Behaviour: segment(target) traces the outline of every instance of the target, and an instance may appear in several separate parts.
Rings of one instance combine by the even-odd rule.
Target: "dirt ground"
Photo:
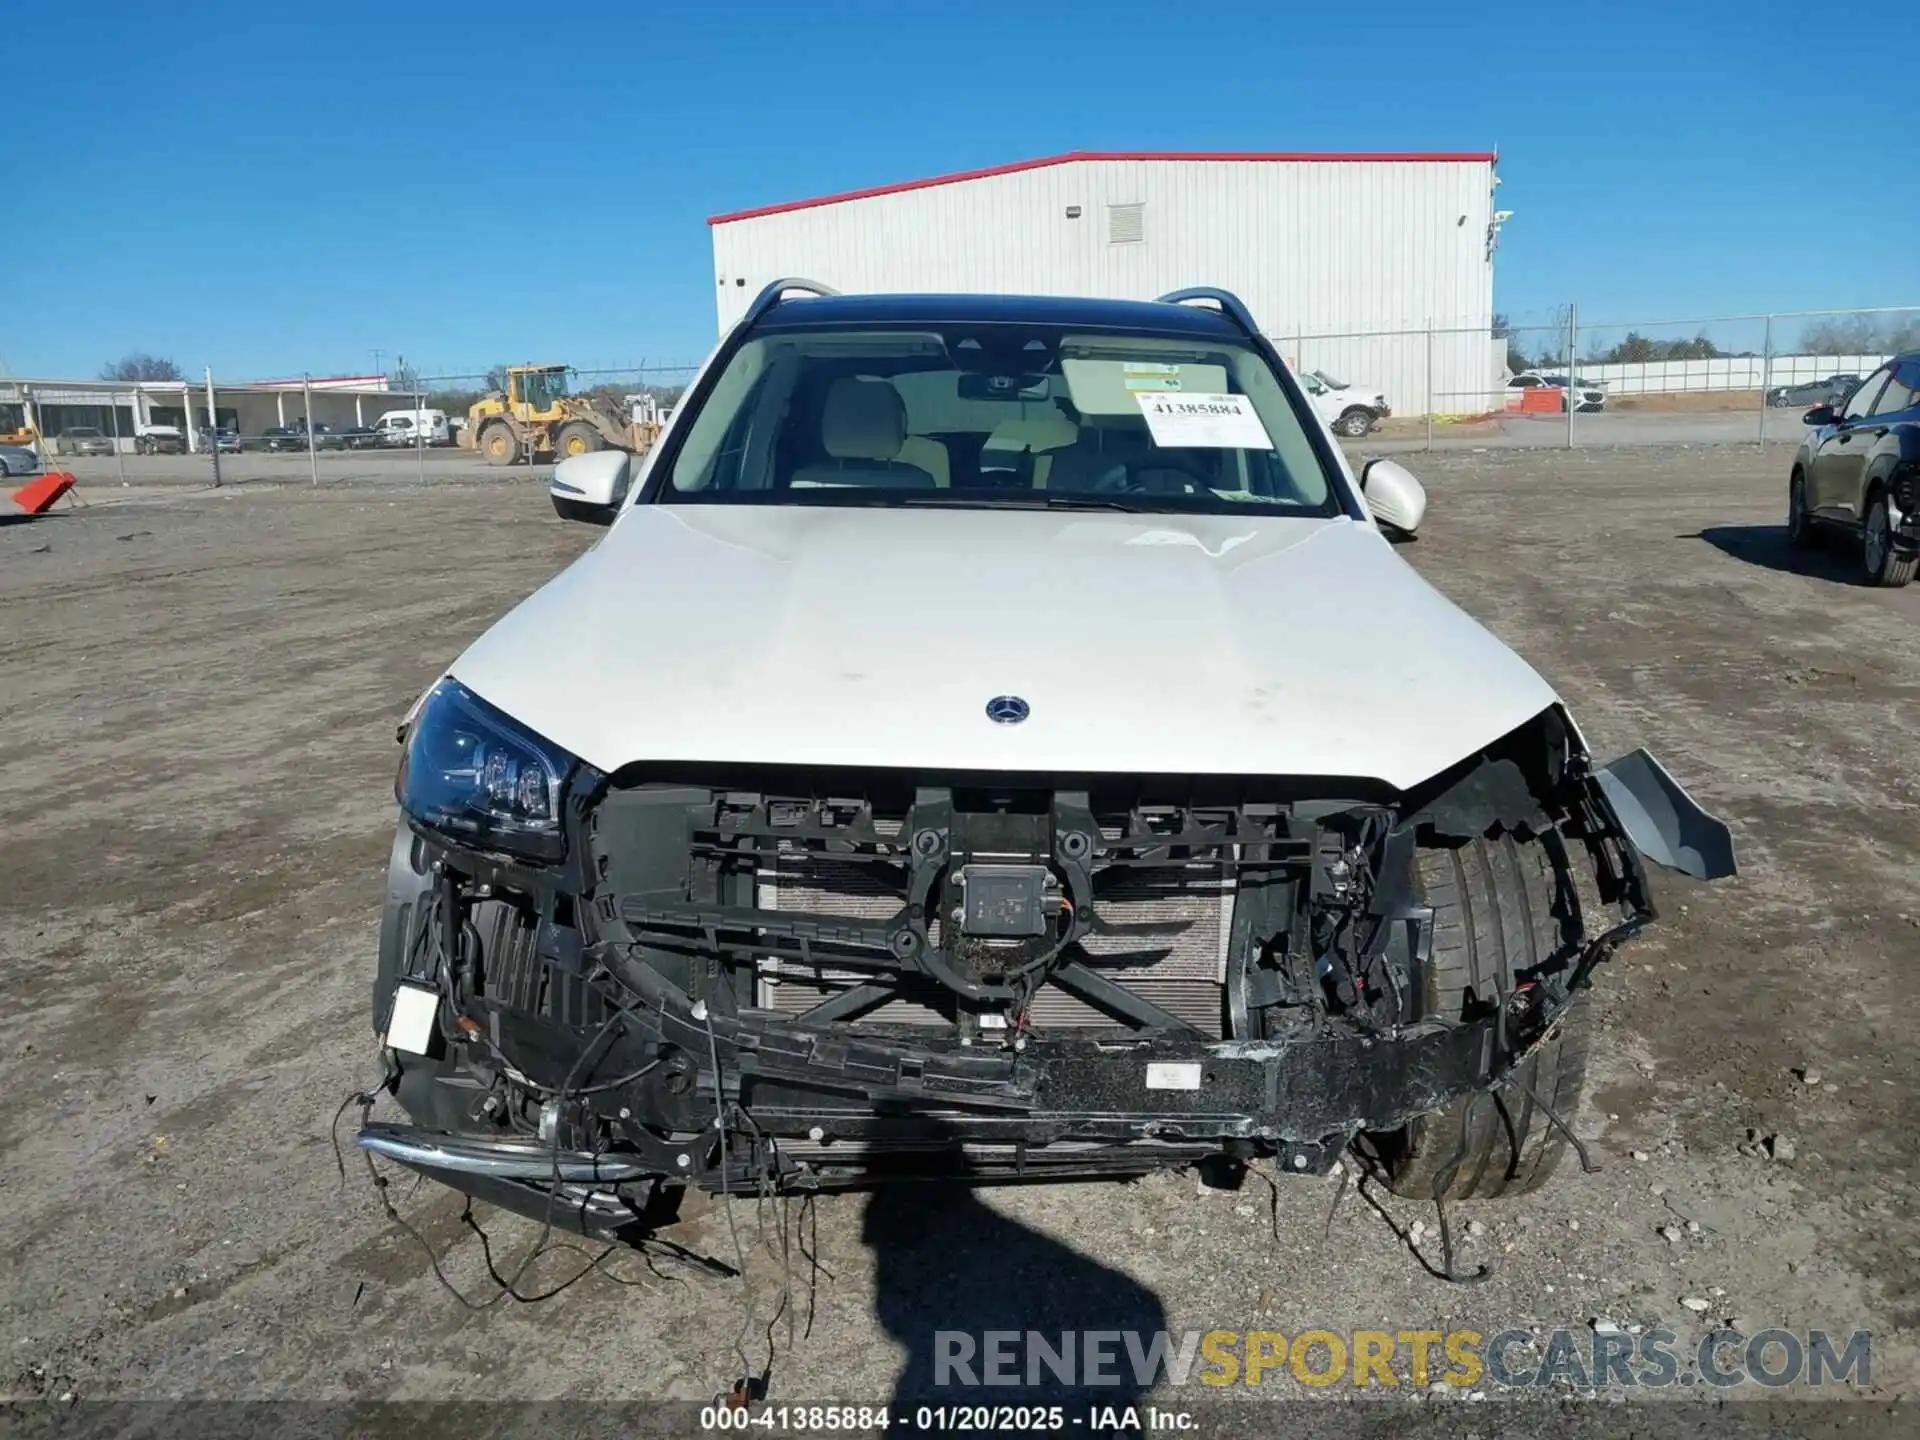
[[[89,489],[91,509],[0,529],[0,683],[8,742],[0,754],[0,1092],[0,1343],[11,1397],[264,1397],[350,1400],[707,1397],[770,1359],[775,1397],[884,1400],[938,1329],[1445,1329],[1652,1324],[1873,1331],[1872,1393],[1910,1397],[1920,1376],[1919,1033],[1905,1011],[1920,949],[1920,593],[1859,586],[1845,551],[1802,560],[1782,542],[1786,449],[1744,447],[1435,454],[1414,462],[1433,494],[1427,533],[1402,554],[1555,682],[1603,758],[1644,743],[1735,829],[1744,875],[1714,888],[1658,876],[1663,923],[1601,975],[1594,1087],[1575,1123],[1604,1169],[1565,1168],[1533,1201],[1456,1206],[1465,1263],[1493,1266],[1483,1285],[1447,1285],[1425,1272],[1402,1238],[1432,1207],[1349,1195],[1328,1229],[1334,1178],[1202,1192],[1191,1175],[1127,1184],[733,1205],[750,1281],[712,1279],[664,1255],[621,1254],[543,1303],[467,1310],[435,1283],[427,1252],[387,1220],[353,1152],[343,1184],[328,1139],[335,1107],[376,1073],[367,1013],[378,901],[393,823],[394,721],[446,660],[593,538],[554,519],[535,477],[244,486],[223,491]],[[451,1195],[396,1179],[391,1195],[475,1304],[491,1296],[480,1239]],[[670,1233],[689,1252],[733,1262],[725,1211],[711,1206]],[[516,1264],[535,1227],[477,1211],[502,1270]],[[578,1250],[545,1255],[522,1283],[544,1292],[580,1271]],[[1249,1394],[1301,1398],[1292,1381]]]

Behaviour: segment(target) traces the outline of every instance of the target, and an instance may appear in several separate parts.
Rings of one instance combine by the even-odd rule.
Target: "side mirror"
[[[1810,426],[1825,426],[1834,423],[1837,417],[1834,407],[1830,405],[1818,405],[1807,410],[1803,415],[1803,423]]]
[[[625,451],[603,450],[566,458],[556,465],[548,488],[556,513],[563,519],[604,526],[612,523],[626,496],[630,481],[632,456]]]
[[[1389,459],[1374,459],[1367,464],[1360,477],[1360,487],[1376,522],[1408,537],[1414,536],[1423,518],[1427,504],[1426,491],[1416,477],[1404,467]]]

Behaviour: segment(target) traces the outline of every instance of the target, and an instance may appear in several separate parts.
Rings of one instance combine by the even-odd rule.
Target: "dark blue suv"
[[[1897,356],[1870,375],[1837,406],[1819,405],[1804,414],[1809,430],[1796,455],[1790,478],[1787,527],[1790,544],[1809,549],[1830,529],[1859,534],[1866,577],[1874,585],[1897,587],[1910,583],[1920,566],[1920,351]]]

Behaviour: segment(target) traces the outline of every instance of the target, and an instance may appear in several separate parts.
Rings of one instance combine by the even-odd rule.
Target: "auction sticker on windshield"
[[[1164,448],[1221,448],[1273,450],[1273,444],[1248,396],[1235,394],[1163,393],[1135,395],[1155,444]]]

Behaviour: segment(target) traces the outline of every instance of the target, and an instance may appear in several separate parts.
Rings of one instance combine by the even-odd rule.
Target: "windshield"
[[[1339,379],[1322,370],[1309,372],[1330,389],[1337,390],[1347,388],[1347,382]]]
[[[65,433],[68,438],[101,438],[102,432],[95,427],[68,427]]]
[[[1054,326],[973,323],[944,328],[778,331],[747,342],[730,358],[653,493],[657,503],[1088,507],[1176,513],[1339,513],[1321,461],[1270,365],[1251,346],[1230,340],[1117,332],[1077,333]]]
[[[568,390],[567,376],[564,370],[522,372],[520,376],[522,400],[537,410],[550,408],[557,399],[567,396]]]

